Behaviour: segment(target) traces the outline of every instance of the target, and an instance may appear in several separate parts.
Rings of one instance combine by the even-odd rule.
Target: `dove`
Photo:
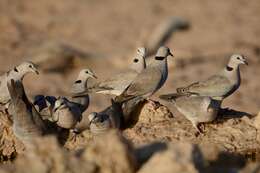
[[[71,101],[78,105],[80,108],[82,114],[88,107],[89,105],[89,98],[88,91],[86,91],[88,87],[88,81],[90,78],[97,79],[97,77],[93,72],[92,70],[88,69],[82,69],[79,73],[79,74],[76,80],[73,84],[70,91],[72,95],[76,95],[81,93],[85,93],[79,96],[72,96],[72,97]]]
[[[30,73],[34,73],[39,74],[38,70],[32,62],[24,62],[19,65],[15,67],[11,70],[6,73],[2,74],[0,77],[0,103],[1,105],[5,105],[6,108],[8,108],[8,102],[11,100],[10,95],[8,91],[7,84],[8,80],[13,79],[14,81],[18,81],[22,82],[26,74]]]
[[[13,116],[13,131],[16,137],[21,140],[21,141],[26,142],[36,137],[41,136],[46,132],[46,128],[44,123],[40,115],[37,111],[33,105],[28,99],[24,90],[23,84],[18,80],[16,81],[12,79],[7,82],[8,91],[10,95],[11,99],[11,105],[14,113]]]
[[[182,96],[175,93],[172,94],[160,95],[159,98],[170,102],[174,104],[174,105],[180,113],[181,113],[190,121],[197,131],[201,133],[202,132],[198,125],[201,123],[210,122],[214,120],[217,116],[218,112],[220,108],[221,101],[215,100],[208,96]]]
[[[122,121],[122,116],[123,116],[121,104],[114,102],[112,98],[111,100],[112,105],[108,107],[104,110],[100,112],[94,112],[90,113],[88,117],[89,121],[90,131],[94,134],[100,134],[105,132],[112,128],[116,129],[120,129]]]
[[[221,71],[217,74],[212,76],[206,80],[204,81],[193,83],[190,85],[186,87],[177,88],[177,93],[182,94],[188,94],[202,96],[209,96],[213,98],[218,100],[222,100],[227,97],[229,96],[236,91],[239,87],[241,82],[240,71],[240,64],[244,64],[248,65],[248,63],[243,55],[235,54],[231,56],[229,61],[226,67]]]
[[[146,52],[145,48],[141,48],[143,47],[137,49],[137,54],[134,58],[132,64],[129,69],[125,71],[118,74],[114,75],[107,79],[103,81],[97,83],[92,86],[93,87],[88,88],[89,91],[98,93],[105,94],[115,95],[117,96],[121,94],[129,85],[134,79],[142,70],[146,68],[145,58],[146,56]]]
[[[74,104],[75,103],[69,101],[67,98],[63,97],[59,97],[56,101],[53,109],[52,118],[53,122],[54,122],[60,127],[67,129],[74,129],[75,125],[82,119],[82,116],[80,108]]]
[[[123,93],[115,98],[116,103],[117,102],[124,102],[128,100],[132,99],[136,97],[140,97],[145,98],[149,97],[162,87],[167,79],[168,75],[168,68],[167,59],[168,55],[173,56],[168,47],[163,46],[158,49],[158,50],[155,57],[152,60],[151,64],[148,66],[139,74],[136,77],[131,83],[123,92]]]
[[[52,116],[52,112],[54,107],[54,105],[57,99],[55,98],[57,97],[52,96],[36,95],[33,100],[33,104],[36,109],[41,115],[44,120],[47,119],[49,119],[50,120]]]

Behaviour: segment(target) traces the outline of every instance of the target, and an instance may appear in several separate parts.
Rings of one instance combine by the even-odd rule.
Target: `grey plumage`
[[[88,89],[92,92],[94,92],[104,94],[120,95],[129,85],[142,70],[146,68],[145,58],[146,56],[146,52],[145,48],[139,48],[138,47],[136,56],[133,59],[133,61],[131,67],[127,70],[118,74],[114,75],[113,75],[109,78],[103,81],[100,81]]]
[[[89,117],[90,127],[90,131],[95,134],[100,134],[105,132],[109,130],[110,129],[114,128],[118,129],[121,128],[122,118],[123,115],[121,105],[122,104],[116,103],[112,100],[112,105],[108,107],[104,110],[100,112],[93,112],[89,114],[88,119]]]
[[[79,109],[80,108],[82,114],[88,107],[89,105],[89,100],[90,100],[88,92],[88,80],[91,78],[97,79],[97,78],[93,71],[89,69],[85,69],[81,70],[76,80],[73,84],[70,91],[73,96],[72,97],[71,101],[78,105]]]
[[[82,119],[82,116],[81,111],[79,107],[74,104],[76,103],[70,102],[67,98],[63,97],[61,97],[57,99],[55,103],[52,115],[52,120],[60,127],[67,129],[74,129],[74,128],[78,122]]]
[[[15,81],[17,81],[22,82],[25,75],[29,73],[34,73],[39,74],[35,65],[31,62],[24,62],[19,65],[15,67],[11,70],[6,73],[2,74],[0,77],[0,104],[4,105],[8,103],[10,100],[10,95],[8,91],[7,84],[8,81],[12,79]]]
[[[241,81],[240,74],[240,70],[239,68],[240,64],[247,64],[247,62],[244,56],[235,54],[231,56],[231,57],[228,64],[222,71],[217,74],[212,76],[206,80],[204,81],[194,83],[186,87],[179,88],[177,89],[177,93],[182,94],[187,94],[203,96],[209,96],[214,98],[215,99],[221,100],[227,97],[233,93],[239,88]]]
[[[167,56],[172,55],[169,48],[163,46],[158,49],[158,50],[156,55],[153,60],[151,64],[139,74],[137,76],[132,82],[124,91],[120,96],[116,97],[115,101],[120,102],[124,102],[133,98],[138,97],[146,98],[154,94],[157,90],[161,88],[167,79],[168,75],[168,71]]]
[[[198,128],[199,123],[210,122],[214,120],[217,116],[218,112],[220,108],[221,101],[219,101],[215,100],[210,97],[206,96],[182,96],[178,94],[174,93],[174,94],[161,95],[160,98],[167,101],[172,102],[179,112],[181,112],[192,124],[200,133],[202,131]]]
[[[25,142],[32,139],[32,138],[43,135],[46,130],[43,120],[42,120],[40,115],[37,111],[33,105],[28,99],[25,93],[23,85],[20,81],[14,81],[12,78],[7,84],[8,90],[11,98],[11,102],[14,114],[13,115],[13,129],[15,136],[21,140],[21,141]]]

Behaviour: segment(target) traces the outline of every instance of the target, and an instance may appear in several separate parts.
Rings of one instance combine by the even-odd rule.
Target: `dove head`
[[[235,68],[242,64],[248,65],[248,63],[243,55],[237,54],[235,54],[231,56],[228,64],[228,67],[233,68]]]
[[[146,49],[143,47],[139,47],[137,50],[137,52],[133,60],[131,68],[139,72],[140,72],[145,68],[146,68],[145,58],[146,56]]]
[[[55,112],[59,109],[63,109],[67,107],[66,103],[67,101],[68,100],[64,97],[61,97],[57,99],[54,105],[54,112]]]
[[[35,65],[36,64],[34,64],[31,62],[23,62],[23,63],[19,65],[13,69],[14,72],[19,74],[18,76],[21,78],[25,77],[23,76],[26,75],[28,73],[32,73],[39,74],[39,73]]]
[[[85,69],[81,70],[77,79],[80,80],[87,80],[88,78],[92,78],[97,79],[97,77],[91,69]]]
[[[155,59],[160,60],[162,60],[168,57],[168,56],[172,56],[173,58],[173,55],[168,47],[162,46],[158,49],[158,50],[156,54]]]

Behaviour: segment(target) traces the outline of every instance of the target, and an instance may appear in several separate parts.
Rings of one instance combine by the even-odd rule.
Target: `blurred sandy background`
[[[79,0],[75,1],[63,0],[43,0],[33,1],[27,0],[23,1],[17,0],[0,0],[0,65],[1,71],[6,71],[26,59],[30,58],[31,53],[43,44],[41,43],[56,40],[86,53],[87,57],[79,62],[65,73],[50,73],[42,72],[40,76],[30,75],[24,79],[29,95],[41,94],[58,95],[66,95],[79,70],[83,68],[91,68],[101,79],[123,70],[130,62],[137,47],[142,45],[151,35],[153,30],[160,22],[171,16],[177,16],[182,17],[190,22],[190,29],[186,31],[175,33],[166,44],[173,51],[175,58],[169,60],[170,71],[169,79],[163,88],[154,96],[154,100],[159,100],[156,95],[173,91],[178,87],[198,80],[202,80],[215,73],[225,66],[231,54],[236,53],[241,53],[248,57],[249,67],[241,67],[242,75],[242,85],[238,91],[224,102],[224,107],[229,107],[237,110],[255,114],[259,111],[260,99],[259,89],[260,63],[260,4],[259,0],[248,1],[244,0],[192,1],[170,0],[134,0],[130,1],[122,0]],[[106,107],[109,102],[109,97],[98,95],[92,95],[93,100],[89,111],[100,110]]]

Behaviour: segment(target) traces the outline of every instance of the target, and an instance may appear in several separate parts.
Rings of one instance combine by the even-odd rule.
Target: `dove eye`
[[[134,59],[134,61],[136,64],[139,60],[138,59]]]
[[[240,60],[240,57],[237,57],[237,60]]]
[[[29,65],[29,68],[32,68],[32,65]]]

